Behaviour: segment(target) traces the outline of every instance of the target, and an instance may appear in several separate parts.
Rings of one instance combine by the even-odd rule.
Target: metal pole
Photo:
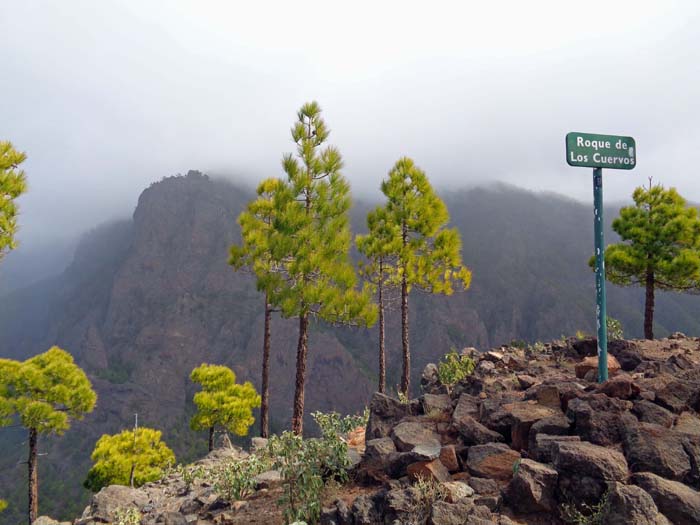
[[[598,379],[600,383],[607,381],[608,377],[607,350],[607,327],[605,277],[604,248],[602,173],[602,168],[594,168],[593,173],[594,199],[594,226],[595,248],[596,296],[597,330],[598,374]]]

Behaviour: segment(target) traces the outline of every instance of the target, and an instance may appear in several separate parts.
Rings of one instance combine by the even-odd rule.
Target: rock
[[[538,383],[538,380],[534,377],[530,375],[524,374],[519,374],[517,378],[521,388],[526,390]]]
[[[474,495],[474,489],[466,483],[461,481],[447,481],[440,484],[446,493],[445,500],[449,503],[455,503],[462,499],[470,497]]]
[[[580,442],[581,438],[578,436],[552,435],[541,433],[536,435],[534,443],[531,443],[528,453],[531,458],[537,461],[545,463],[551,463],[553,454],[552,453],[553,446],[555,443],[566,442]]]
[[[399,524],[410,522],[412,516],[416,516],[417,510],[422,506],[421,496],[415,487],[409,487],[405,489],[401,488],[394,489],[387,492],[384,499],[384,519],[383,523],[389,523],[398,522]]]
[[[493,495],[479,496],[475,497],[473,501],[475,505],[482,506],[494,512],[500,507],[502,498],[498,493]]]
[[[596,389],[596,392],[605,394],[610,397],[621,399],[630,399],[637,396],[640,392],[639,386],[635,384],[630,376],[626,374],[620,374],[599,385]]]
[[[113,513],[118,509],[128,509],[133,508],[140,509],[149,502],[148,496],[143,491],[120,485],[112,485],[102,489],[101,491],[94,495],[89,506],[83,514],[83,518],[89,517],[104,521],[111,522]]]
[[[476,445],[469,448],[468,453],[467,466],[471,474],[475,476],[489,478],[499,480],[510,480],[513,474],[513,467],[516,461],[520,460],[520,453],[513,450],[505,444],[490,443],[482,445]]]
[[[589,371],[594,370],[597,375],[598,364],[598,360],[597,356],[588,356],[575,366],[575,374],[577,378],[584,378]],[[609,377],[615,376],[620,371],[621,367],[616,358],[612,355],[608,355],[608,373]]]
[[[608,509],[605,518],[605,525],[670,525],[665,516],[660,513],[651,496],[641,488],[633,485],[625,485],[614,481],[609,488],[608,497]]]
[[[396,454],[397,450],[393,440],[389,437],[383,437],[367,441],[364,455],[364,459],[373,463],[379,468],[384,469],[391,460],[392,454]]]
[[[440,437],[429,425],[424,422],[416,421],[402,421],[391,430],[391,436],[398,450],[402,452],[408,452],[413,450],[416,446],[433,448],[434,450],[437,446],[437,455],[441,447]]]
[[[490,521],[475,521],[479,519],[483,520],[484,511],[478,508],[471,502],[467,500],[462,500],[456,503],[450,503],[443,501],[438,501],[433,504],[430,510],[430,516],[428,521],[428,525],[480,525],[488,523]],[[487,516],[490,517],[490,512],[486,509]]]
[[[700,382],[696,381],[681,379],[676,379],[671,381],[664,387],[656,391],[655,402],[675,413],[679,414],[686,410],[691,409],[696,411],[700,411]]]
[[[421,403],[424,414],[436,416],[447,415],[452,411],[452,402],[450,397],[446,394],[432,394],[426,393],[421,398]]]
[[[492,442],[499,442],[503,441],[503,436],[481,424],[477,420],[470,416],[465,415],[458,418],[453,417],[453,422],[457,429],[464,439],[465,444],[470,445],[486,444]]]
[[[561,409],[561,401],[559,389],[554,385],[540,385],[536,391],[535,397],[541,405],[551,407],[549,408]]]
[[[669,428],[674,424],[675,416],[670,411],[650,401],[642,399],[635,401],[631,411],[641,422],[657,424]]]
[[[277,487],[281,485],[283,480],[281,475],[279,471],[275,470],[271,470],[260,473],[253,478],[256,484],[256,490],[265,489],[269,489]]]
[[[442,482],[449,480],[449,472],[442,463],[438,459],[431,461],[423,461],[410,464],[407,468],[408,478],[415,481],[420,478],[428,479],[432,479],[433,481]]]
[[[439,380],[438,369],[437,365],[433,363],[428,363],[423,371],[420,382],[421,389],[424,393],[431,394],[447,394],[447,389]]]
[[[459,460],[458,460],[455,447],[454,445],[447,445],[442,447],[439,458],[442,463],[447,469],[450,473],[455,472],[460,470]]]
[[[528,450],[529,433],[532,425],[540,420],[558,415],[563,415],[559,409],[555,409],[545,406],[533,401],[505,403],[501,408],[509,415],[511,422],[511,447],[516,450]]]
[[[50,517],[46,516],[39,516],[33,523],[32,521],[32,525],[70,525],[69,522],[60,522]]]
[[[628,409],[633,406],[630,402],[608,397],[603,394],[593,394],[571,400],[568,404],[567,417],[572,421],[574,432],[584,440],[599,445],[608,446],[618,443],[622,440],[624,417]],[[626,416],[632,417],[630,413]]]
[[[515,475],[508,485],[505,491],[505,498],[511,508],[519,513],[552,512],[557,508],[555,493],[557,485],[558,475],[557,471],[543,464],[527,459],[521,459]]]
[[[652,473],[638,473],[633,475],[632,482],[640,487],[650,494],[659,510],[663,514],[675,525],[697,525],[700,521],[700,493],[681,483],[665,479]]]
[[[684,436],[674,431],[661,426],[648,423],[637,423],[628,426],[623,444],[626,458],[630,468],[634,472],[651,472],[672,480],[682,481],[691,471],[691,463],[684,447]]]
[[[412,413],[412,405],[401,403],[399,400],[378,392],[373,395],[370,404],[370,414],[367,426],[366,439],[368,440],[377,438],[388,437],[392,428],[398,421]]]
[[[267,447],[268,442],[268,438],[258,437],[253,437],[251,440],[251,446],[250,448],[251,452],[257,452],[263,450]]]
[[[683,412],[676,420],[674,427],[673,426],[674,431],[691,437],[700,438],[700,418],[689,412]]]
[[[161,513],[156,519],[156,524],[161,525],[189,525],[183,514],[176,512],[166,511],[168,512]]]
[[[624,456],[615,450],[584,442],[561,442],[552,444],[553,464],[559,475],[558,485],[561,492],[571,498],[588,503],[597,503],[602,497],[605,492],[610,481],[622,481],[626,479],[628,474],[627,464]]]
[[[491,495],[499,493],[499,488],[498,484],[495,480],[491,479],[475,477],[471,477],[468,482],[477,494],[482,495]]]
[[[353,524],[356,525],[375,525],[382,522],[381,510],[375,503],[375,497],[363,494],[355,498],[350,511],[354,519]]]

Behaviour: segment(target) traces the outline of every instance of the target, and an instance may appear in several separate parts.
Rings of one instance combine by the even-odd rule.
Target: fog
[[[624,199],[649,177],[677,188],[689,199],[700,200],[700,187],[695,158],[700,135],[700,105],[697,100],[700,75],[699,2],[599,2],[371,2],[91,1],[49,2],[4,0],[0,6],[0,46],[2,53],[0,104],[0,136],[25,152],[30,191],[21,198],[21,240],[28,244],[74,235],[103,221],[130,214],[142,189],[162,177],[195,169],[252,183],[262,177],[281,175],[281,155],[294,149],[288,133],[300,104],[313,98],[322,105],[333,143],[344,154],[346,173],[357,195],[375,196],[380,181],[398,157],[409,154],[441,189],[500,181],[531,189],[557,192],[588,202],[592,195],[590,170],[566,165],[563,138],[569,130],[630,135],[637,140],[638,166],[634,171],[605,171],[605,199]]]

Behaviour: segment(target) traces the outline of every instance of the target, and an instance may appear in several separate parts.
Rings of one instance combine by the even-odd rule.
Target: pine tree
[[[455,285],[467,290],[471,281],[471,273],[463,264],[461,258],[461,239],[456,228],[445,228],[450,218],[446,206],[433,190],[425,173],[409,158],[404,157],[398,160],[381,185],[381,189],[388,200],[381,211],[374,211],[386,223],[382,230],[389,237],[381,242],[386,243],[388,252],[396,258],[396,265],[391,271],[401,290],[401,314],[403,359],[401,391],[407,397],[410,393],[409,300],[410,289],[416,288],[429,293],[451,295]]]
[[[193,430],[209,430],[209,451],[213,451],[213,440],[215,428],[221,427],[240,436],[247,435],[249,427],[255,422],[251,410],[260,406],[261,399],[250,382],[236,385],[236,375],[229,367],[218,365],[203,364],[193,370],[190,377],[192,381],[200,385],[203,389],[194,395],[194,402],[197,408],[197,413],[192,417],[190,425]]]
[[[230,251],[229,263],[237,270],[245,268],[253,272],[256,277],[257,289],[264,293],[264,318],[262,376],[261,422],[261,437],[267,438],[269,434],[269,384],[271,315],[274,309],[270,302],[270,294],[268,290],[274,290],[280,287],[280,261],[276,260],[274,251],[275,219],[279,209],[284,207],[290,197],[289,191],[281,179],[269,178],[260,183],[257,189],[258,198],[248,204],[247,208],[238,216],[238,222],[241,228],[242,241],[240,246],[236,245],[231,246]]]
[[[96,395],[85,373],[75,364],[71,354],[55,346],[45,352],[22,362],[5,359],[0,359],[0,397],[4,400],[0,403],[6,416],[0,423],[7,424],[12,414],[16,415],[22,424],[29,432],[28,481],[28,516],[30,524],[38,517],[38,479],[37,466],[38,438],[40,434],[55,434],[60,435],[70,427],[70,419],[79,419],[93,410],[96,400]]]
[[[162,477],[164,468],[175,463],[175,456],[171,449],[161,440],[162,432],[146,427],[141,427],[130,430],[125,430],[118,434],[112,435],[103,434],[97,442],[91,458],[94,463],[84,483],[85,487],[95,492],[106,486],[114,484],[138,487],[150,481],[154,481]]]
[[[665,189],[660,185],[652,185],[650,180],[649,188],[637,187],[633,194],[634,205],[622,207],[619,217],[612,222],[613,230],[619,234],[623,242],[607,246],[605,254],[606,277],[613,283],[624,286],[640,285],[645,287],[644,334],[645,339],[653,339],[653,323],[655,290],[687,291],[700,289],[700,220],[696,209],[687,205],[685,199],[678,194],[675,188]],[[594,257],[588,263],[594,268]]]
[[[365,256],[366,260],[360,262],[360,275],[372,291],[377,293],[379,336],[378,340],[379,364],[378,392],[384,393],[386,385],[385,328],[385,312],[388,302],[387,292],[393,288],[392,271],[396,266],[397,256],[400,246],[400,233],[397,225],[388,223],[385,208],[378,207],[367,215],[368,234],[356,236],[356,242],[359,252]]]
[[[369,294],[355,290],[356,276],[348,255],[351,239],[348,214],[351,203],[349,185],[341,173],[342,157],[335,147],[322,147],[329,136],[329,131],[321,117],[321,109],[315,101],[302,106],[297,115],[298,119],[291,132],[297,147],[296,157],[291,154],[285,155],[282,164],[288,178],[287,185],[291,192],[291,199],[282,205],[276,223],[275,252],[281,261],[284,281],[271,295],[272,303],[279,306],[284,317],[298,317],[299,323],[292,429],[296,434],[302,434],[309,320],[315,317],[331,322],[372,324],[377,316]]]
[[[26,158],[25,154],[14,149],[11,143],[6,141],[0,141],[0,260],[10,250],[16,247],[15,235],[17,230],[16,216],[17,212],[16,198],[26,191],[26,181],[24,171],[20,170],[19,166]]]

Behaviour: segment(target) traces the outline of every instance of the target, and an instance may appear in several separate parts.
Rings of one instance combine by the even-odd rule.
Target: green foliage
[[[271,436],[264,455],[271,461],[272,468],[279,470],[283,480],[284,494],[280,501],[285,507],[284,511],[286,523],[302,520],[314,523],[319,519],[321,510],[321,498],[326,480],[334,480],[343,482],[347,481],[347,468],[349,467],[348,448],[339,431],[350,427],[359,420],[354,416],[350,418],[342,418],[336,413],[327,414],[316,413],[312,414],[322,431],[322,438],[305,440],[292,432],[285,432],[278,436]]]
[[[197,413],[192,417],[190,425],[193,430],[202,430],[217,427],[222,427],[241,437],[247,435],[249,427],[254,423],[252,409],[260,406],[262,400],[251,383],[237,384],[235,373],[227,366],[203,364],[193,370],[190,377],[192,381],[202,386],[202,390],[194,395],[194,402],[197,408]]]
[[[275,259],[281,261],[280,269],[285,279],[274,282],[278,287],[271,291],[271,302],[279,306],[285,317],[313,315],[332,322],[372,324],[376,317],[376,309],[372,303],[369,294],[355,289],[356,275],[348,255],[351,238],[348,213],[351,203],[349,184],[341,173],[343,163],[339,151],[331,146],[323,147],[330,133],[321,116],[321,109],[315,101],[302,106],[292,129],[292,137],[297,146],[296,156],[289,154],[284,156],[282,164],[287,177],[284,190],[276,193],[273,243]]]
[[[368,421],[369,415],[369,409],[367,406],[361,414],[342,416],[338,413],[333,411],[327,413],[323,413],[319,411],[312,413],[311,415],[321,429],[322,435],[332,439],[341,438],[359,427],[365,427]]]
[[[4,500],[0,500],[0,512],[1,512],[7,509],[8,505],[6,501]]]
[[[381,246],[374,248],[396,259],[395,267],[389,271],[395,284],[405,277],[409,291],[413,286],[428,292],[450,295],[456,286],[467,289],[471,281],[471,273],[463,264],[461,258],[461,241],[457,228],[445,228],[450,219],[446,206],[433,190],[426,175],[411,159],[405,157],[398,160],[381,185],[381,189],[387,199],[385,207],[379,207],[369,214],[367,223],[381,222],[381,237],[372,241]],[[369,242],[360,237],[358,244],[362,245]]]
[[[645,285],[648,270],[654,273],[656,286],[661,289],[680,291],[699,288],[700,284],[700,220],[696,209],[687,205],[685,200],[677,192],[675,188],[665,189],[660,184],[647,188],[639,187],[633,192],[634,205],[621,208],[619,217],[613,221],[612,226],[624,242],[608,246],[605,253],[606,275],[611,282],[620,285]],[[595,261],[593,257],[588,263],[594,268]]]
[[[468,356],[464,355],[459,355],[455,350],[451,350],[438,365],[438,377],[441,383],[449,388],[453,386],[474,372],[475,365],[474,361]]]
[[[113,516],[113,521],[114,525],[140,525],[142,516],[139,510],[135,508],[119,508],[114,511]]]
[[[15,235],[17,230],[16,216],[18,211],[15,199],[26,191],[26,180],[24,171],[19,169],[19,165],[26,160],[26,155],[14,149],[11,143],[7,141],[0,141],[0,260],[9,251],[16,247]]]
[[[112,435],[103,435],[97,442],[91,457],[94,465],[90,470],[84,483],[85,487],[95,492],[110,484],[129,485],[132,469],[134,477],[134,486],[140,486],[147,482],[156,480],[162,477],[164,469],[175,462],[175,455],[161,439],[162,432],[150,428],[142,427],[134,430],[125,430],[118,434]]]
[[[609,316],[606,317],[607,334],[608,340],[618,340],[624,338],[624,333],[622,323],[618,320]]]
[[[610,506],[609,495],[607,491],[597,504],[591,505],[584,503],[577,504],[573,502],[561,503],[559,507],[562,520],[566,523],[577,525],[605,525]]]
[[[21,362],[0,358],[0,424],[9,424],[13,415],[17,415],[22,425],[29,429],[34,429],[39,433],[52,433],[60,435],[69,428],[70,418],[80,419],[93,410],[96,400],[96,395],[85,373],[75,364],[72,356],[55,345],[46,352]]]
[[[242,500],[254,491],[256,486],[255,477],[269,468],[269,461],[260,458],[255,455],[252,455],[244,459],[231,461],[226,462],[215,467],[207,472],[207,478],[212,480],[214,490],[229,501]]]

